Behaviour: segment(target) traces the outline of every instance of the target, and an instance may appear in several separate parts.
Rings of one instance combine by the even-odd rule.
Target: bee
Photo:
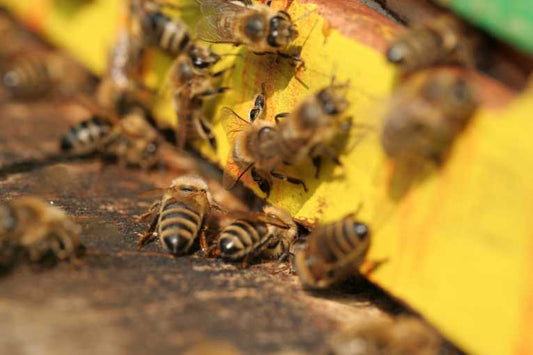
[[[143,110],[136,108],[119,120],[112,122],[99,116],[94,116],[72,127],[68,133],[60,139],[60,147],[62,151],[71,155],[80,156],[95,153],[99,153],[106,157],[116,158],[120,165],[138,166],[144,169],[152,168],[160,161],[159,150],[160,141],[158,133],[147,121]]]
[[[379,318],[370,320],[348,328],[339,333],[334,335],[330,341],[331,354],[338,355],[373,355],[384,354],[405,355],[412,354],[423,355],[454,354],[459,352],[452,351],[451,347],[446,348],[444,343],[438,334],[420,320],[414,317],[408,316],[400,316],[393,320]]]
[[[161,200],[153,204],[147,212],[139,217],[140,221],[152,216],[152,221],[147,231],[138,239],[138,247],[140,248],[154,239],[154,235],[157,234],[162,245],[173,255],[182,255],[188,252],[199,235],[202,249],[207,248],[204,232],[206,221],[209,217],[211,208],[214,204],[210,191],[205,181],[198,176],[186,175],[173,180],[169,188],[165,190]]]
[[[340,119],[349,107],[349,103],[346,97],[345,90],[349,84],[334,84],[333,79],[330,85],[321,89],[315,94],[304,99],[292,113],[280,113],[275,117],[284,147],[285,161],[290,162],[297,162],[302,160],[306,157],[310,157],[315,167],[315,177],[319,178],[322,156],[329,156],[337,165],[341,164],[336,154],[329,145],[333,139],[341,130],[348,131],[351,126],[351,117],[344,120]],[[286,118],[280,121],[282,117]]]
[[[51,92],[58,95],[70,97],[81,88],[85,88],[90,82],[90,75],[64,55],[59,53],[39,53],[25,55],[16,57],[4,72],[2,82],[9,95],[14,99],[34,99],[43,97],[47,95]]]
[[[381,143],[387,155],[393,159],[407,161],[418,161],[423,158],[438,164],[442,163],[454,140],[466,127],[478,106],[473,90],[464,77],[457,73],[445,72],[433,72],[431,73],[422,73],[404,82],[394,95],[384,120],[384,126],[381,137]]]
[[[258,185],[262,192],[269,196],[271,189],[273,178],[280,179],[293,184],[301,185],[306,193],[308,189],[302,180],[279,173],[275,169],[284,162],[285,153],[281,135],[276,124],[262,118],[265,108],[265,94],[263,85],[263,91],[254,100],[254,106],[250,111],[248,121],[226,106],[225,110],[236,117],[247,125],[244,129],[238,130],[234,140],[232,149],[223,176],[223,184],[226,189],[231,189],[242,177],[248,171],[250,171],[252,178]],[[232,170],[233,165],[237,168]]]
[[[80,236],[81,228],[67,216],[63,210],[52,206],[37,197],[22,197],[8,202],[0,202],[0,244],[5,247],[11,247],[19,250],[32,262],[41,263],[52,257],[58,260],[76,259],[80,254],[82,247]],[[14,258],[15,250],[10,256],[11,262]],[[8,255],[6,251],[2,251],[2,257]]]
[[[234,221],[223,229],[220,234],[218,241],[218,248],[220,255],[224,258],[232,260],[239,260],[244,258],[245,264],[249,256],[261,255],[270,258],[279,258],[285,255],[289,252],[289,247],[296,237],[298,232],[297,227],[289,213],[285,210],[279,209],[272,206],[265,206],[264,213],[259,212],[246,214]]]
[[[301,62],[301,58],[297,55],[289,55],[284,52],[298,36],[298,31],[289,14],[285,11],[275,11],[269,7],[270,1],[266,5],[260,4],[254,4],[248,0],[196,0],[204,16],[197,26],[199,38],[208,42],[217,43],[228,43],[247,46],[249,50],[257,54],[274,53]]]
[[[400,67],[403,72],[410,72],[437,64],[450,63],[457,63],[472,67],[474,64],[474,54],[473,50],[479,41],[479,35],[475,34],[468,26],[455,16],[447,15],[442,15],[421,24],[415,25],[396,38],[387,49],[386,56],[389,62],[396,64]]]
[[[136,8],[132,10],[132,13],[137,14],[143,39],[146,44],[157,47],[173,57],[176,57],[186,49],[191,41],[191,37],[187,25],[182,21],[176,18],[172,18],[162,12],[161,9],[163,5],[153,1],[141,0],[137,0],[132,3],[138,3]]]
[[[297,251],[294,262],[301,282],[306,286],[313,288],[325,288],[343,279],[356,271],[363,262],[370,246],[370,230],[367,225],[356,220],[353,215],[349,215],[339,221],[317,227],[307,238],[307,244],[304,248]]]
[[[220,59],[218,55],[207,48],[196,44],[192,44],[188,47],[187,51],[176,58],[170,70],[170,84],[172,92],[174,104],[178,119],[178,128],[177,137],[179,146],[183,149],[188,141],[198,137],[208,142],[214,151],[217,148],[216,139],[213,133],[212,126],[203,116],[203,103],[206,98],[224,93],[229,88],[225,87],[215,87],[212,81],[212,79],[223,74],[224,71],[212,72],[211,69]]]

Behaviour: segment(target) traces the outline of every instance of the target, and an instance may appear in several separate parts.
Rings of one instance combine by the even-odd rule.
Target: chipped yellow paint
[[[225,57],[216,69],[234,67],[224,75],[221,84],[233,89],[210,102],[205,112],[212,115],[219,147],[216,155],[205,145],[200,145],[201,151],[214,162],[223,166],[230,150],[227,131],[229,124],[220,111],[221,106],[229,106],[242,115],[246,114],[263,81],[267,85],[267,117],[271,119],[278,112],[291,111],[300,100],[330,82],[332,75],[339,81],[349,81],[348,99],[353,103],[349,113],[356,124],[368,127],[354,129],[341,158],[343,166],[334,167],[330,162],[325,164],[320,182],[314,179],[312,166],[293,167],[287,172],[304,178],[310,189],[307,195],[298,187],[276,182],[269,202],[289,209],[298,219],[310,222],[335,220],[353,211],[362,203],[361,219],[368,221],[374,231],[370,259],[387,260],[370,278],[418,310],[447,335],[467,351],[485,354],[533,354],[533,250],[533,221],[527,214],[533,207],[533,145],[530,140],[533,112],[533,89],[500,110],[482,108],[468,129],[458,140],[449,159],[442,169],[428,171],[425,178],[412,183],[409,189],[405,189],[410,173],[395,172],[384,156],[379,145],[380,115],[393,88],[395,73],[377,50],[328,27],[312,5],[301,5],[296,0],[289,10],[293,18],[299,18],[300,44],[309,36],[302,53],[308,69],[297,74],[298,81],[289,65],[270,56],[256,56],[241,48],[225,45],[213,46],[218,53],[239,55]],[[106,54],[121,19],[119,1],[99,0],[90,1],[77,0],[75,8],[65,0],[0,0],[45,34],[55,43],[67,49],[94,70],[102,73]],[[145,78],[149,86],[160,88],[162,103],[157,106],[156,113],[161,125],[175,126],[175,119],[164,79],[171,60],[158,53],[149,53],[145,59],[152,69]],[[394,28],[383,25],[380,32],[389,38],[394,32]],[[191,25],[199,14],[185,13],[185,20]],[[38,16],[36,9],[51,9]]]

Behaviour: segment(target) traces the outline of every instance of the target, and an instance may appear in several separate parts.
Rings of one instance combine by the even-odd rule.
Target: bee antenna
[[[237,113],[232,109],[229,107],[226,106],[221,109],[228,111],[238,118],[240,120],[244,122],[248,125],[250,125],[250,122],[245,119]]]
[[[245,169],[243,169],[237,177],[235,181],[235,184],[240,181],[240,180],[245,173],[253,167],[254,163],[249,164]]]

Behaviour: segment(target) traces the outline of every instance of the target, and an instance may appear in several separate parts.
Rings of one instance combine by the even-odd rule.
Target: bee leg
[[[200,247],[201,251],[204,256],[209,256],[209,252],[210,250],[207,240],[206,234],[205,232],[207,228],[208,227],[204,226],[200,234]]]
[[[242,260],[240,266],[241,269],[244,269],[248,267],[249,265],[249,255],[247,254]]]
[[[304,60],[301,57],[300,53],[296,53],[292,54],[280,52],[279,51],[275,53],[280,57],[284,59],[288,59],[289,60],[291,65],[295,66],[298,70],[303,70],[306,68]]]
[[[155,240],[154,233],[155,230],[158,223],[159,218],[159,214],[158,214],[154,216],[153,220],[148,229],[144,234],[141,234],[137,242],[137,246],[139,250],[140,249],[145,245]]]
[[[280,118],[284,118],[290,116],[291,113],[289,112],[281,112],[283,113],[279,113],[274,117],[276,124],[279,124],[280,122]]]
[[[140,222],[153,215],[154,211],[160,206],[161,202],[159,201],[155,202],[150,206],[150,207],[148,211],[137,217],[136,221],[139,222]]]
[[[284,175],[280,173],[273,171],[271,171],[270,174],[275,178],[286,181],[292,184],[294,184],[301,185],[306,193],[307,191],[308,193],[308,189],[304,182],[305,181],[300,180],[300,179]]]
[[[208,141],[212,149],[216,152],[217,148],[217,144],[215,136],[214,136],[211,124],[204,119],[203,118],[199,118],[198,117],[196,127],[197,125],[197,130],[199,134],[203,139]]]
[[[366,276],[369,276],[385,263],[388,261],[388,257],[383,259],[377,260],[369,260],[365,261],[364,265],[364,269],[362,266],[360,273]]]
[[[217,95],[221,94],[230,89],[229,87],[219,87],[221,88],[212,89],[201,92],[195,95],[195,97],[200,98]]]
[[[235,68],[235,65],[233,65],[225,69],[210,74],[212,78],[213,77],[218,77],[222,75],[227,71],[232,69]]]

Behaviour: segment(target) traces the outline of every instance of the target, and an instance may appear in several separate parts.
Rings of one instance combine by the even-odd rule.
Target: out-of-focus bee
[[[478,103],[471,87],[462,74],[447,72],[432,72],[430,73],[422,73],[404,82],[394,95],[385,118],[381,141],[386,154],[393,159],[408,161],[417,161],[421,158],[430,160],[438,164],[442,162],[455,139],[466,127],[477,107]]]
[[[120,165],[137,166],[146,169],[153,167],[160,161],[159,148],[160,140],[157,132],[147,121],[144,113],[140,108],[132,111],[121,119],[113,124],[108,120],[95,116],[74,126],[61,140],[60,146],[62,151],[72,155],[84,155],[94,153],[99,153],[106,157],[116,158]]]
[[[338,355],[378,355],[382,354],[405,355],[419,355],[456,354],[456,352],[445,348],[441,339],[435,332],[421,321],[413,317],[402,316],[392,321],[387,319],[377,319],[365,321],[358,325],[349,328],[333,336],[329,342],[331,354]]]
[[[3,75],[2,81],[4,86],[12,98],[17,99],[33,99],[42,97],[51,93],[62,96],[70,97],[84,88],[91,82],[91,78],[89,74],[69,58],[62,54],[58,53],[41,53],[28,54],[22,55],[13,59],[12,64],[8,66]]]
[[[364,260],[370,246],[370,231],[368,226],[356,220],[352,214],[339,221],[317,227],[307,238],[307,244],[304,249],[297,250],[294,260],[297,272],[301,281],[305,286],[313,288],[325,288],[336,282],[342,281],[346,277],[357,272],[359,267]]]
[[[341,165],[337,155],[329,145],[337,134],[342,130],[346,131],[351,125],[351,118],[341,120],[342,115],[346,112],[349,106],[345,93],[348,83],[336,84],[332,82],[330,85],[320,90],[315,94],[304,99],[292,113],[282,113],[275,116],[277,122],[280,117],[287,117],[279,122],[278,127],[284,147],[285,161],[290,162],[299,162],[310,156],[316,170],[315,175],[318,179],[322,156],[328,156],[336,163]]]
[[[203,103],[206,98],[223,93],[229,88],[225,87],[215,87],[213,84],[213,78],[221,75],[223,71],[214,73],[210,69],[221,59],[218,55],[207,48],[196,44],[191,44],[185,53],[181,54],[173,63],[170,73],[170,83],[173,94],[174,104],[178,118],[177,137],[180,148],[184,147],[189,140],[196,138],[200,138],[207,141],[215,151],[217,146],[210,122],[203,117]]]
[[[268,6],[270,1],[266,5],[260,4],[254,4],[248,0],[196,0],[204,16],[197,26],[199,38],[212,43],[231,43],[237,45],[245,45],[253,52],[257,54],[274,53],[301,62],[301,58],[297,55],[291,55],[284,52],[298,36],[298,32],[289,14],[285,11],[275,11]]]
[[[293,177],[287,176],[275,171],[276,168],[282,164],[285,156],[282,142],[282,138],[275,123],[262,119],[262,116],[265,109],[265,95],[264,88],[262,93],[256,96],[253,107],[249,114],[249,120],[244,119],[235,112],[229,108],[225,108],[227,112],[232,114],[247,125],[244,129],[238,129],[230,130],[236,133],[232,149],[223,176],[223,184],[226,189],[231,189],[242,177],[249,169],[253,179],[264,193],[269,196],[272,184],[272,178],[281,179],[293,184],[300,184],[306,192],[307,188],[303,181]]]
[[[173,57],[177,56],[185,50],[190,43],[191,39],[187,25],[179,19],[170,17],[162,12],[162,7],[166,4],[151,0],[136,0],[131,3],[133,8],[131,12],[134,16],[137,16],[140,23],[140,30],[142,34],[143,40],[147,45],[154,46],[162,50]]]
[[[245,214],[224,228],[221,232],[218,241],[218,249],[221,257],[232,260],[239,260],[244,258],[246,263],[248,257],[261,256],[272,258],[278,258],[289,252],[289,247],[298,234],[297,227],[291,216],[287,211],[276,208],[272,206],[265,206],[264,213],[259,212]]]
[[[455,16],[449,15],[442,15],[436,18],[433,18],[423,23],[415,25],[396,38],[389,47],[386,54],[387,58],[390,62],[398,65],[403,72],[410,72],[437,64],[451,63],[474,67],[474,50],[480,40],[480,36],[474,32],[471,28]]]
[[[138,241],[139,248],[149,242],[154,240],[154,235],[157,234],[162,245],[171,253],[175,255],[182,255],[188,252],[196,239],[200,235],[200,244],[203,249],[207,249],[207,242],[203,231],[206,221],[209,217],[211,208],[214,204],[210,191],[205,181],[199,177],[188,175],[173,180],[169,188],[165,190],[161,200],[153,204],[147,213],[140,216],[139,221],[151,217],[152,221],[147,232],[140,237]]]
[[[80,227],[69,218],[61,209],[51,206],[44,201],[35,197],[22,197],[11,201],[0,203],[0,240],[4,247],[9,247],[19,249],[14,253],[21,252],[32,262],[44,262],[51,257],[57,260],[75,259],[81,251]],[[4,250],[1,255],[6,255]]]

